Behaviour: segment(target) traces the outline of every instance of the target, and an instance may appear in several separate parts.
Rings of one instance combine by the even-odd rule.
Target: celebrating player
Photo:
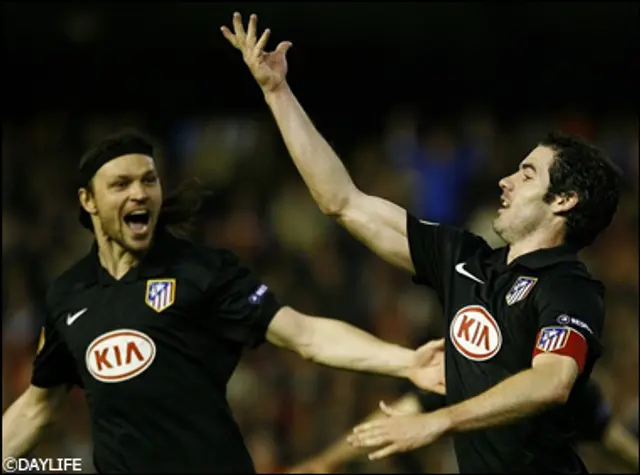
[[[288,42],[282,42],[271,52],[265,52],[269,29],[257,38],[257,16],[251,15],[246,32],[239,13],[233,16],[233,31],[222,26],[223,36],[239,51],[262,91],[294,163],[320,209],[386,261],[411,273],[416,283],[434,288],[447,317],[446,357],[447,407],[426,414],[393,416],[364,423],[356,428],[349,439],[354,446],[375,449],[370,458],[377,459],[432,443],[446,434],[452,434],[460,472],[578,472],[587,470],[573,447],[573,396],[584,386],[601,351],[600,339],[604,322],[603,285],[591,277],[576,255],[610,224],[619,201],[619,173],[599,149],[572,136],[555,133],[541,139],[511,175],[500,180],[501,197],[494,228],[508,245],[494,251],[483,239],[461,229],[416,218],[397,205],[359,190],[332,148],[317,131],[286,82]]]

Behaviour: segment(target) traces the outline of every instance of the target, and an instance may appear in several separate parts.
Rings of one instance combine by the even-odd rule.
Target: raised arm
[[[407,217],[404,209],[386,200],[365,194],[356,187],[339,157],[316,129],[286,82],[286,53],[292,43],[282,41],[272,53],[265,53],[264,48],[270,33],[268,28],[256,42],[257,17],[252,15],[245,33],[240,15],[236,13],[233,18],[234,34],[224,26],[222,32],[232,45],[242,52],[244,60],[261,87],[293,161],[319,207],[326,214],[333,217],[353,235],[386,261],[414,273],[414,268],[410,254],[406,226]]]

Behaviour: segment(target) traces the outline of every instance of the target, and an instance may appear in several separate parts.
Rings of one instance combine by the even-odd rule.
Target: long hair
[[[174,190],[165,196],[161,208],[158,223],[158,230],[165,230],[178,237],[189,239],[193,232],[199,212],[204,200],[211,193],[204,189],[199,179],[195,178],[191,178],[185,180]]]

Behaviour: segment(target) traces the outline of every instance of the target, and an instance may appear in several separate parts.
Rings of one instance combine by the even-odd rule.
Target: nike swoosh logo
[[[73,324],[75,320],[85,313],[88,309],[86,308],[84,309],[79,311],[72,315],[70,313],[67,317],[67,325],[69,326]]]
[[[484,285],[484,281],[481,280],[467,271],[465,268],[466,263],[462,262],[463,263],[459,263],[455,266],[455,270],[460,274],[477,282]]]

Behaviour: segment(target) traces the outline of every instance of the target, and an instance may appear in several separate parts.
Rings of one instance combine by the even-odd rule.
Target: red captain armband
[[[574,359],[578,365],[579,373],[583,371],[587,355],[588,347],[585,337],[575,330],[566,326],[552,326],[542,328],[537,335],[536,342],[533,353],[533,358],[539,354],[548,353],[563,355],[568,356]]]

